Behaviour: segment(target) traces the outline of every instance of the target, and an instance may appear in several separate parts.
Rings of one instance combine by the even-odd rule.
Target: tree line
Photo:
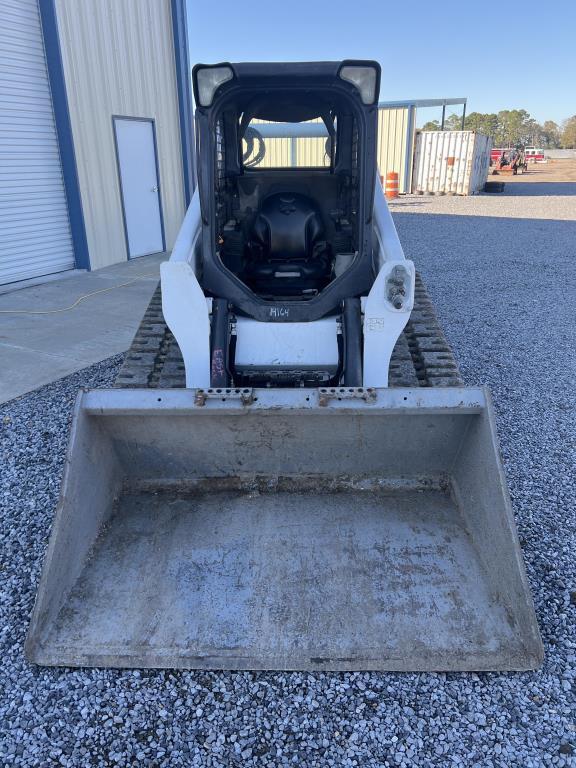
[[[576,114],[568,118],[560,125],[550,119],[542,124],[536,121],[526,110],[520,109],[513,110],[503,110],[497,113],[485,113],[473,112],[465,116],[464,125],[464,130],[472,130],[490,136],[495,147],[514,146],[532,146],[546,148],[576,148]],[[462,130],[462,120],[458,115],[453,114],[446,117],[444,126],[445,130]],[[428,121],[421,130],[440,130],[441,126],[438,120]]]

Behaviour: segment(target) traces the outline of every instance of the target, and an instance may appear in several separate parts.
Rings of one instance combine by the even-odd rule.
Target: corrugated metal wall
[[[320,167],[329,166],[330,162],[325,150],[326,144],[326,139],[316,137],[312,137],[305,140],[296,140],[297,144],[297,159],[298,165],[309,167]]]
[[[411,181],[415,110],[408,108],[380,108],[378,116],[378,149],[377,154],[379,173],[384,176],[390,171],[396,171],[399,175],[399,188],[401,192],[410,192]],[[329,164],[325,151],[326,140],[322,138],[265,138],[266,154],[259,167],[290,167],[292,163],[292,142],[295,142],[296,166],[321,167]],[[269,121],[254,120],[251,124],[264,123]],[[318,120],[310,122],[322,122]]]
[[[291,167],[291,140],[287,138],[265,138],[265,156],[259,164],[258,162],[258,167],[269,168],[282,168]],[[257,119],[253,119],[250,124],[254,126],[257,131],[257,124],[268,124],[272,121]],[[247,145],[244,142],[243,147],[245,153]],[[256,147],[251,156],[254,158]]]
[[[60,272],[74,267],[74,257],[61,164],[37,0],[0,0],[0,285]]]
[[[119,182],[114,144],[112,115],[155,119],[163,213],[167,248],[172,247],[184,214],[184,203],[177,89],[175,72],[170,0],[56,0],[59,32],[91,266],[97,268],[127,259]]]
[[[413,127],[415,110],[404,108],[380,108],[378,116],[378,165],[380,175],[385,177],[387,173],[393,171],[399,174],[399,192],[404,193],[410,192],[413,145]]]
[[[293,166],[292,160],[294,152],[296,159],[295,166],[304,167],[329,167],[329,161],[325,151],[326,139],[313,137],[307,138],[267,138],[265,140],[266,153],[262,162],[258,164],[258,167],[284,168]],[[257,129],[257,124],[270,124],[270,121],[255,119],[250,122]],[[322,123],[321,118],[307,122],[316,123]]]

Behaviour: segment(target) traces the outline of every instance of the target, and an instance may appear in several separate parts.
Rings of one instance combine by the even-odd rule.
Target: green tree
[[[542,129],[543,134],[541,140],[544,147],[549,148],[558,148],[560,145],[560,128],[556,122],[549,120],[544,122]]]
[[[512,110],[502,110],[498,114],[473,112],[465,117],[464,130],[472,130],[490,137],[495,147],[502,147],[522,145],[542,146],[551,148],[560,146],[562,133],[562,141],[568,141],[570,146],[574,146],[576,127],[576,115],[564,123],[562,132],[554,121],[547,121],[541,126],[526,110],[520,109]],[[449,114],[445,120],[445,130],[461,130],[461,117],[456,114]],[[423,127],[423,131],[440,130],[440,120],[428,121]]]
[[[538,146],[542,144],[543,132],[543,128],[537,121],[532,118],[528,118],[522,125],[522,131],[519,143],[525,145]]]
[[[526,143],[526,139],[529,138],[534,128],[533,124],[534,122],[527,111],[522,109],[516,109],[512,110],[503,110],[498,113],[498,128],[495,140],[496,144],[502,146],[512,146]]]
[[[576,148],[576,115],[573,115],[562,123],[561,144],[563,148]]]
[[[452,113],[445,118],[445,130],[457,131],[461,130],[462,122],[461,116],[456,114]]]
[[[495,142],[498,129],[498,116],[493,113],[484,113],[472,112],[465,117],[465,129],[474,131],[489,136]]]

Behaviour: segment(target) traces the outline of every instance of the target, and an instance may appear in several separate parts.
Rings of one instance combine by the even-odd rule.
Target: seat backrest
[[[265,257],[274,260],[298,260],[311,258],[315,244],[322,238],[324,229],[318,209],[311,199],[299,193],[276,193],[265,198],[255,219],[253,229],[253,237],[263,247]]]

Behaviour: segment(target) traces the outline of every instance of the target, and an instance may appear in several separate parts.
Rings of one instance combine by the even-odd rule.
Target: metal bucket
[[[100,390],[80,393],[76,407],[62,491],[27,641],[27,658],[43,665],[231,669],[355,670],[521,670],[539,667],[543,652],[499,456],[489,394],[480,388],[374,390],[263,390],[202,393],[189,390]]]

